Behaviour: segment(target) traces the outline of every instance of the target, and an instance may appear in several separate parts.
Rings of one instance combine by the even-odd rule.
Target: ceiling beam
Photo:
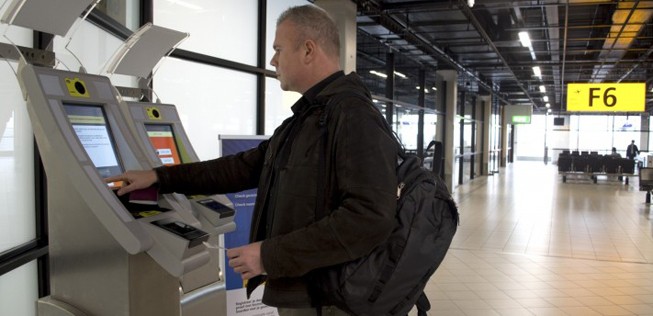
[[[458,7],[462,12],[468,19],[487,43],[498,56],[507,68],[512,72],[508,63],[501,54],[497,47],[494,44],[492,40],[489,36],[485,31],[476,17],[472,11],[468,6],[465,0],[458,0]],[[525,93],[531,101],[533,106],[537,107],[537,106],[526,89],[520,84],[520,81],[514,73],[514,79],[520,86]]]
[[[401,35],[407,41],[417,46],[426,54],[430,55],[448,65],[467,76],[472,78],[478,82],[481,87],[497,97],[497,99],[508,105],[510,103],[502,97],[502,96],[492,89],[492,86],[484,81],[478,76],[466,68],[454,58],[422,36],[417,34],[408,26],[382,11],[376,4],[365,0],[353,0],[359,7],[372,13],[370,18],[387,29],[392,33]]]

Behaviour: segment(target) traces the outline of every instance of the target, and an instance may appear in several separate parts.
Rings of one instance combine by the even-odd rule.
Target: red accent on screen
[[[153,146],[156,150],[159,157],[165,165],[175,165],[181,163],[174,137],[170,136],[165,136],[161,137],[157,136],[150,136],[149,139]]]

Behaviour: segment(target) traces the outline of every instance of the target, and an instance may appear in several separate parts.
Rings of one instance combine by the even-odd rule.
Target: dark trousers
[[[298,309],[290,308],[278,308],[278,312],[279,316],[316,316],[317,312],[315,308],[302,308]],[[349,314],[333,306],[322,307],[322,316],[349,316]]]

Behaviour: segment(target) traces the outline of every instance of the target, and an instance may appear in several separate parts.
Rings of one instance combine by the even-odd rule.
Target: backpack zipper
[[[397,187],[397,200],[399,200],[401,196],[402,191],[405,186],[405,182],[400,182]]]

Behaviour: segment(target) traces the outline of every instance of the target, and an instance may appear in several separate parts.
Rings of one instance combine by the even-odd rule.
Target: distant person
[[[610,157],[617,158],[621,158],[621,156],[617,151],[615,147],[612,147],[612,151],[610,155]]]
[[[628,145],[626,153],[627,158],[632,160],[639,155],[640,151],[639,153],[638,147],[635,145],[635,141],[633,140],[632,140],[630,145]]]

